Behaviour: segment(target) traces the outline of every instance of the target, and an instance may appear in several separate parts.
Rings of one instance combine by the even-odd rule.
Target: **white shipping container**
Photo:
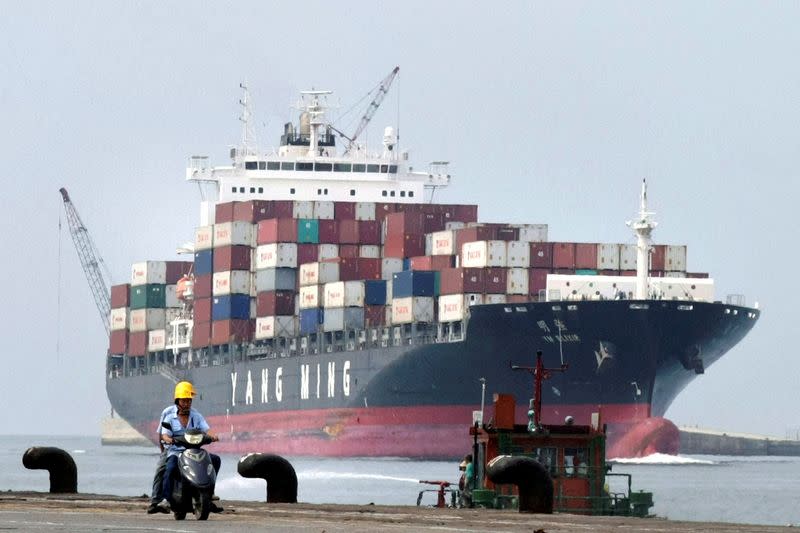
[[[445,229],[448,230],[455,230],[464,228],[466,225],[464,222],[460,221],[447,221],[449,222],[445,222]]]
[[[156,330],[150,330],[148,333],[148,352],[154,352],[161,351],[165,350],[166,342],[166,329],[158,329]]]
[[[347,307],[364,307],[365,286],[364,281],[348,281],[346,282],[340,282],[326,283],[324,293],[323,303],[322,307],[328,308]]]
[[[335,218],[335,213],[334,202],[330,201],[315,201],[313,207],[313,218],[318,219],[329,219],[331,220]]]
[[[530,242],[519,240],[521,241],[509,241],[507,244],[507,267],[524,268],[530,268]]]
[[[669,245],[666,247],[665,260],[665,270],[670,271],[676,271],[685,272],[687,269],[687,249],[686,245]]]
[[[293,218],[298,219],[310,219],[314,218],[314,201],[294,201],[293,208]]]
[[[256,270],[261,270],[267,268],[297,268],[297,243],[272,243],[258,246],[255,250],[255,264]]]
[[[166,262],[162,261],[146,261],[144,262],[133,263],[131,271],[131,286],[138,286],[148,284],[166,284]]]
[[[455,249],[455,232],[451,230],[447,231],[442,231],[431,233],[431,251],[430,255],[453,255],[457,253]]]
[[[255,339],[269,339],[277,337],[292,337],[296,335],[296,319],[292,316],[269,316],[267,317],[259,317],[256,319],[255,332]]]
[[[427,322],[429,323],[434,321],[434,297],[407,297],[405,298],[392,299],[392,324],[402,324],[416,322]]]
[[[650,288],[663,299],[672,300],[682,300],[712,302],[714,301],[714,281],[710,278],[687,278],[665,277],[663,278],[651,278]]]
[[[340,331],[356,329],[360,329],[364,327],[364,308],[357,308],[345,307],[343,308],[331,308],[325,310],[323,320],[323,331],[329,332],[334,331]]]
[[[393,274],[403,271],[403,263],[402,259],[398,258],[383,258],[381,265],[381,279],[387,280],[391,281],[393,278]]]
[[[242,221],[234,221],[232,222],[219,223],[214,225],[214,235],[213,240],[214,248],[218,248],[233,245],[237,245],[254,246],[255,238],[254,224]]]
[[[380,258],[381,254],[380,245],[361,245],[359,249],[359,256],[363,258]]]
[[[509,268],[507,274],[507,285],[506,294],[519,295],[528,295],[529,283],[528,269],[524,268]]]
[[[145,309],[130,310],[130,332],[134,333],[157,329],[163,329],[165,326],[165,309],[149,308]]]
[[[321,305],[324,299],[324,285],[310,285],[301,287],[298,295],[299,307],[301,309],[308,309],[321,307]]]
[[[261,270],[255,273],[255,286],[256,292],[282,290],[295,290],[297,278],[297,270],[288,268],[270,268]]]
[[[299,286],[317,285],[319,280],[319,262],[313,262],[311,263],[305,263],[300,265],[299,270]]]
[[[467,268],[476,267],[476,268],[491,267],[505,267],[507,263],[507,254],[506,241],[479,241],[464,243],[462,247],[461,260],[460,265]]]
[[[212,281],[212,295],[217,296],[233,294],[242,294],[251,295],[251,273],[247,271],[236,270],[232,271],[218,272],[213,274]]]
[[[637,266],[637,245],[633,244],[619,244],[619,270],[636,270]]]
[[[335,258],[339,256],[339,246],[335,244],[318,244],[318,260],[321,261],[325,259],[331,259]]]
[[[111,310],[109,318],[110,329],[113,331],[122,330],[128,329],[129,323],[128,325],[129,308],[115,308]]]
[[[355,208],[355,220],[370,220],[372,221],[376,220],[376,208],[375,203],[371,202],[357,202]]]
[[[182,307],[182,303],[177,297],[176,289],[177,285],[172,284],[165,286],[165,308],[178,308]]]
[[[546,242],[548,239],[548,224],[528,224],[519,226],[519,241],[528,242]]]
[[[441,295],[438,299],[438,316],[439,322],[450,322],[463,320],[465,316],[468,305],[466,295],[462,294]]]
[[[426,233],[425,236],[425,256],[429,256],[433,255],[432,250],[432,234],[430,233]]]
[[[197,251],[205,250],[213,248],[213,244],[214,226],[201,226],[196,228],[195,233],[195,243],[194,250]]]
[[[498,304],[507,302],[507,298],[505,294],[485,294],[484,297],[484,304]]]
[[[597,245],[597,268],[601,270],[620,270],[620,245],[612,243],[602,243]]]

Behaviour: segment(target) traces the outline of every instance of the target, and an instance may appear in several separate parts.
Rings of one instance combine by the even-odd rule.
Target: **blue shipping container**
[[[404,271],[393,274],[392,294],[393,298],[401,298],[415,296],[436,296],[436,276],[434,271]]]
[[[365,303],[369,305],[386,305],[387,301],[387,280],[365,280]]]
[[[300,310],[300,333],[303,335],[317,332],[319,325],[323,323],[324,319],[324,310],[321,308],[312,308],[310,309],[304,309]]]
[[[204,250],[202,251],[195,252],[194,257],[194,275],[199,276],[213,273],[213,250]]]
[[[241,294],[229,295],[214,297],[212,301],[212,320],[217,320],[240,319],[246,320],[250,318],[250,296]]]

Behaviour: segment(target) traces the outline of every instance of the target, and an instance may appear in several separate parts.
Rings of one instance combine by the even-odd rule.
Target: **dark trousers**
[[[178,468],[178,455],[173,455],[166,458],[164,478],[163,478],[162,493],[164,497],[171,501],[172,491],[172,481],[176,471]],[[219,456],[215,454],[209,454],[216,473],[218,474],[221,466],[221,460]]]
[[[167,454],[166,449],[160,453],[153,481],[151,496],[151,503],[157,504],[159,502],[163,499],[163,485],[164,475],[166,467]]]

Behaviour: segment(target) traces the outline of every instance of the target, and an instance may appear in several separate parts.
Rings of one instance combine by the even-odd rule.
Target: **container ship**
[[[608,456],[637,456],[655,451],[677,452],[677,430],[663,415],[680,390],[746,336],[760,315],[739,296],[715,301],[713,281],[707,274],[687,272],[686,245],[654,245],[650,236],[655,224],[642,183],[639,212],[629,224],[635,243],[551,242],[546,224],[479,223],[477,206],[433,203],[425,199],[451,182],[446,162],[434,162],[425,171],[414,170],[392,127],[385,128],[382,151],[372,153],[356,139],[372,115],[365,114],[356,134],[347,136],[327,121],[329,91],[302,92],[298,124],[286,123],[277,149],[264,153],[255,147],[248,91],[243,87],[243,135],[227,166],[211,166],[207,157],[191,157],[185,178],[205,191],[193,244],[183,247],[193,261],[144,261],[133,265],[130,283],[112,286],[106,392],[115,411],[144,435],[155,439],[158,413],[170,402],[175,382],[189,379],[199,392],[194,404],[220,435],[217,451],[235,453],[257,451],[297,456],[390,456],[447,459],[463,455],[469,444],[465,428],[472,423],[492,425],[492,413],[484,413],[493,393],[511,393],[518,401],[518,416],[525,416],[533,389],[531,374],[512,369],[533,364],[537,350],[543,351],[545,366],[567,370],[551,374],[542,392],[544,423],[561,423],[567,415],[581,425],[600,419],[609,428]],[[384,80],[369,107],[373,113],[391,83]]]

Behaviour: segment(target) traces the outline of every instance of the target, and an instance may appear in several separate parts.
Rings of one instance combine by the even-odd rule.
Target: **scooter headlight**
[[[195,433],[191,434],[186,434],[184,437],[187,443],[194,445],[200,444],[202,442],[203,438],[203,434],[201,433]]]

